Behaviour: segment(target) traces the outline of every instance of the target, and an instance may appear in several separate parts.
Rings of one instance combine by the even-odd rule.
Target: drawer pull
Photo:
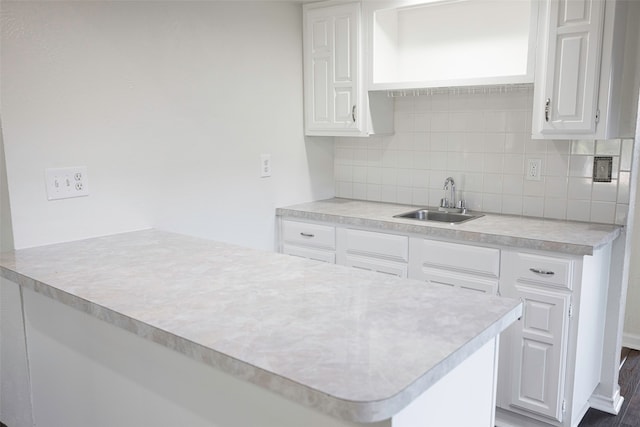
[[[534,273],[547,276],[553,276],[555,273],[553,271],[549,271],[541,269],[535,268],[530,268],[529,270]]]
[[[316,236],[313,234],[308,233],[300,232],[300,235],[304,237],[307,237],[312,238]]]

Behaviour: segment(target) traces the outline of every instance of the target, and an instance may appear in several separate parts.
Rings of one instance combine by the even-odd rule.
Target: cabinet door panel
[[[568,330],[568,313],[570,294],[562,292],[517,284],[515,284],[515,294],[523,300],[524,306],[522,319],[517,326],[521,329],[511,336],[512,375],[511,405],[553,418],[558,421],[562,421],[562,401],[564,397],[564,383],[566,351],[566,337]]]
[[[543,68],[539,70],[535,85],[534,130],[542,134],[595,134],[597,125],[598,93],[604,18],[604,1],[584,0],[550,0],[548,38],[539,57],[539,62]],[[540,34],[541,41],[547,35]]]

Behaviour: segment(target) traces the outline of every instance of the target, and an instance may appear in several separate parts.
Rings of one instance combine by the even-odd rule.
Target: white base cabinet
[[[297,221],[283,220],[280,225],[281,233],[279,247],[279,251],[286,254],[331,263],[335,263],[335,227],[326,225]]]
[[[608,266],[610,262],[611,244],[596,251],[593,256],[570,257],[559,254],[522,252],[503,249],[500,282],[500,295],[522,299],[524,305],[522,318],[503,333],[501,339],[496,426],[576,426],[589,408],[589,400],[600,381],[608,283]]]
[[[522,318],[501,334],[497,392],[496,426],[540,427],[544,426],[575,427],[590,407],[589,401],[600,381],[612,245],[608,244],[596,250],[592,256],[573,256],[556,253],[481,246],[459,242],[433,240],[423,236],[354,228],[338,224],[324,225],[282,219],[281,251],[298,255],[306,250],[332,251],[338,264],[479,292],[483,292],[521,299],[524,305]],[[330,240],[335,230],[335,241]],[[306,234],[315,234],[311,239]]]

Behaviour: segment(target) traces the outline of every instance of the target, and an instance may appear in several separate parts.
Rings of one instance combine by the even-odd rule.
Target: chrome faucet
[[[443,208],[456,208],[456,203],[455,182],[452,177],[448,177],[445,181],[443,190],[449,189],[450,193],[450,199],[444,198],[441,204]]]

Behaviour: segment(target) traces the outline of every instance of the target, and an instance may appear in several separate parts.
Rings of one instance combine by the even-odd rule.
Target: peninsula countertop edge
[[[373,422],[391,417],[517,319],[522,313],[521,301],[432,286],[415,280],[393,278],[358,270],[151,229],[21,250],[0,254],[0,270],[2,277],[106,322],[302,404],[341,419],[358,422]],[[368,356],[362,367],[347,361],[362,352]],[[393,384],[375,380],[377,372],[382,379],[393,373]]]

